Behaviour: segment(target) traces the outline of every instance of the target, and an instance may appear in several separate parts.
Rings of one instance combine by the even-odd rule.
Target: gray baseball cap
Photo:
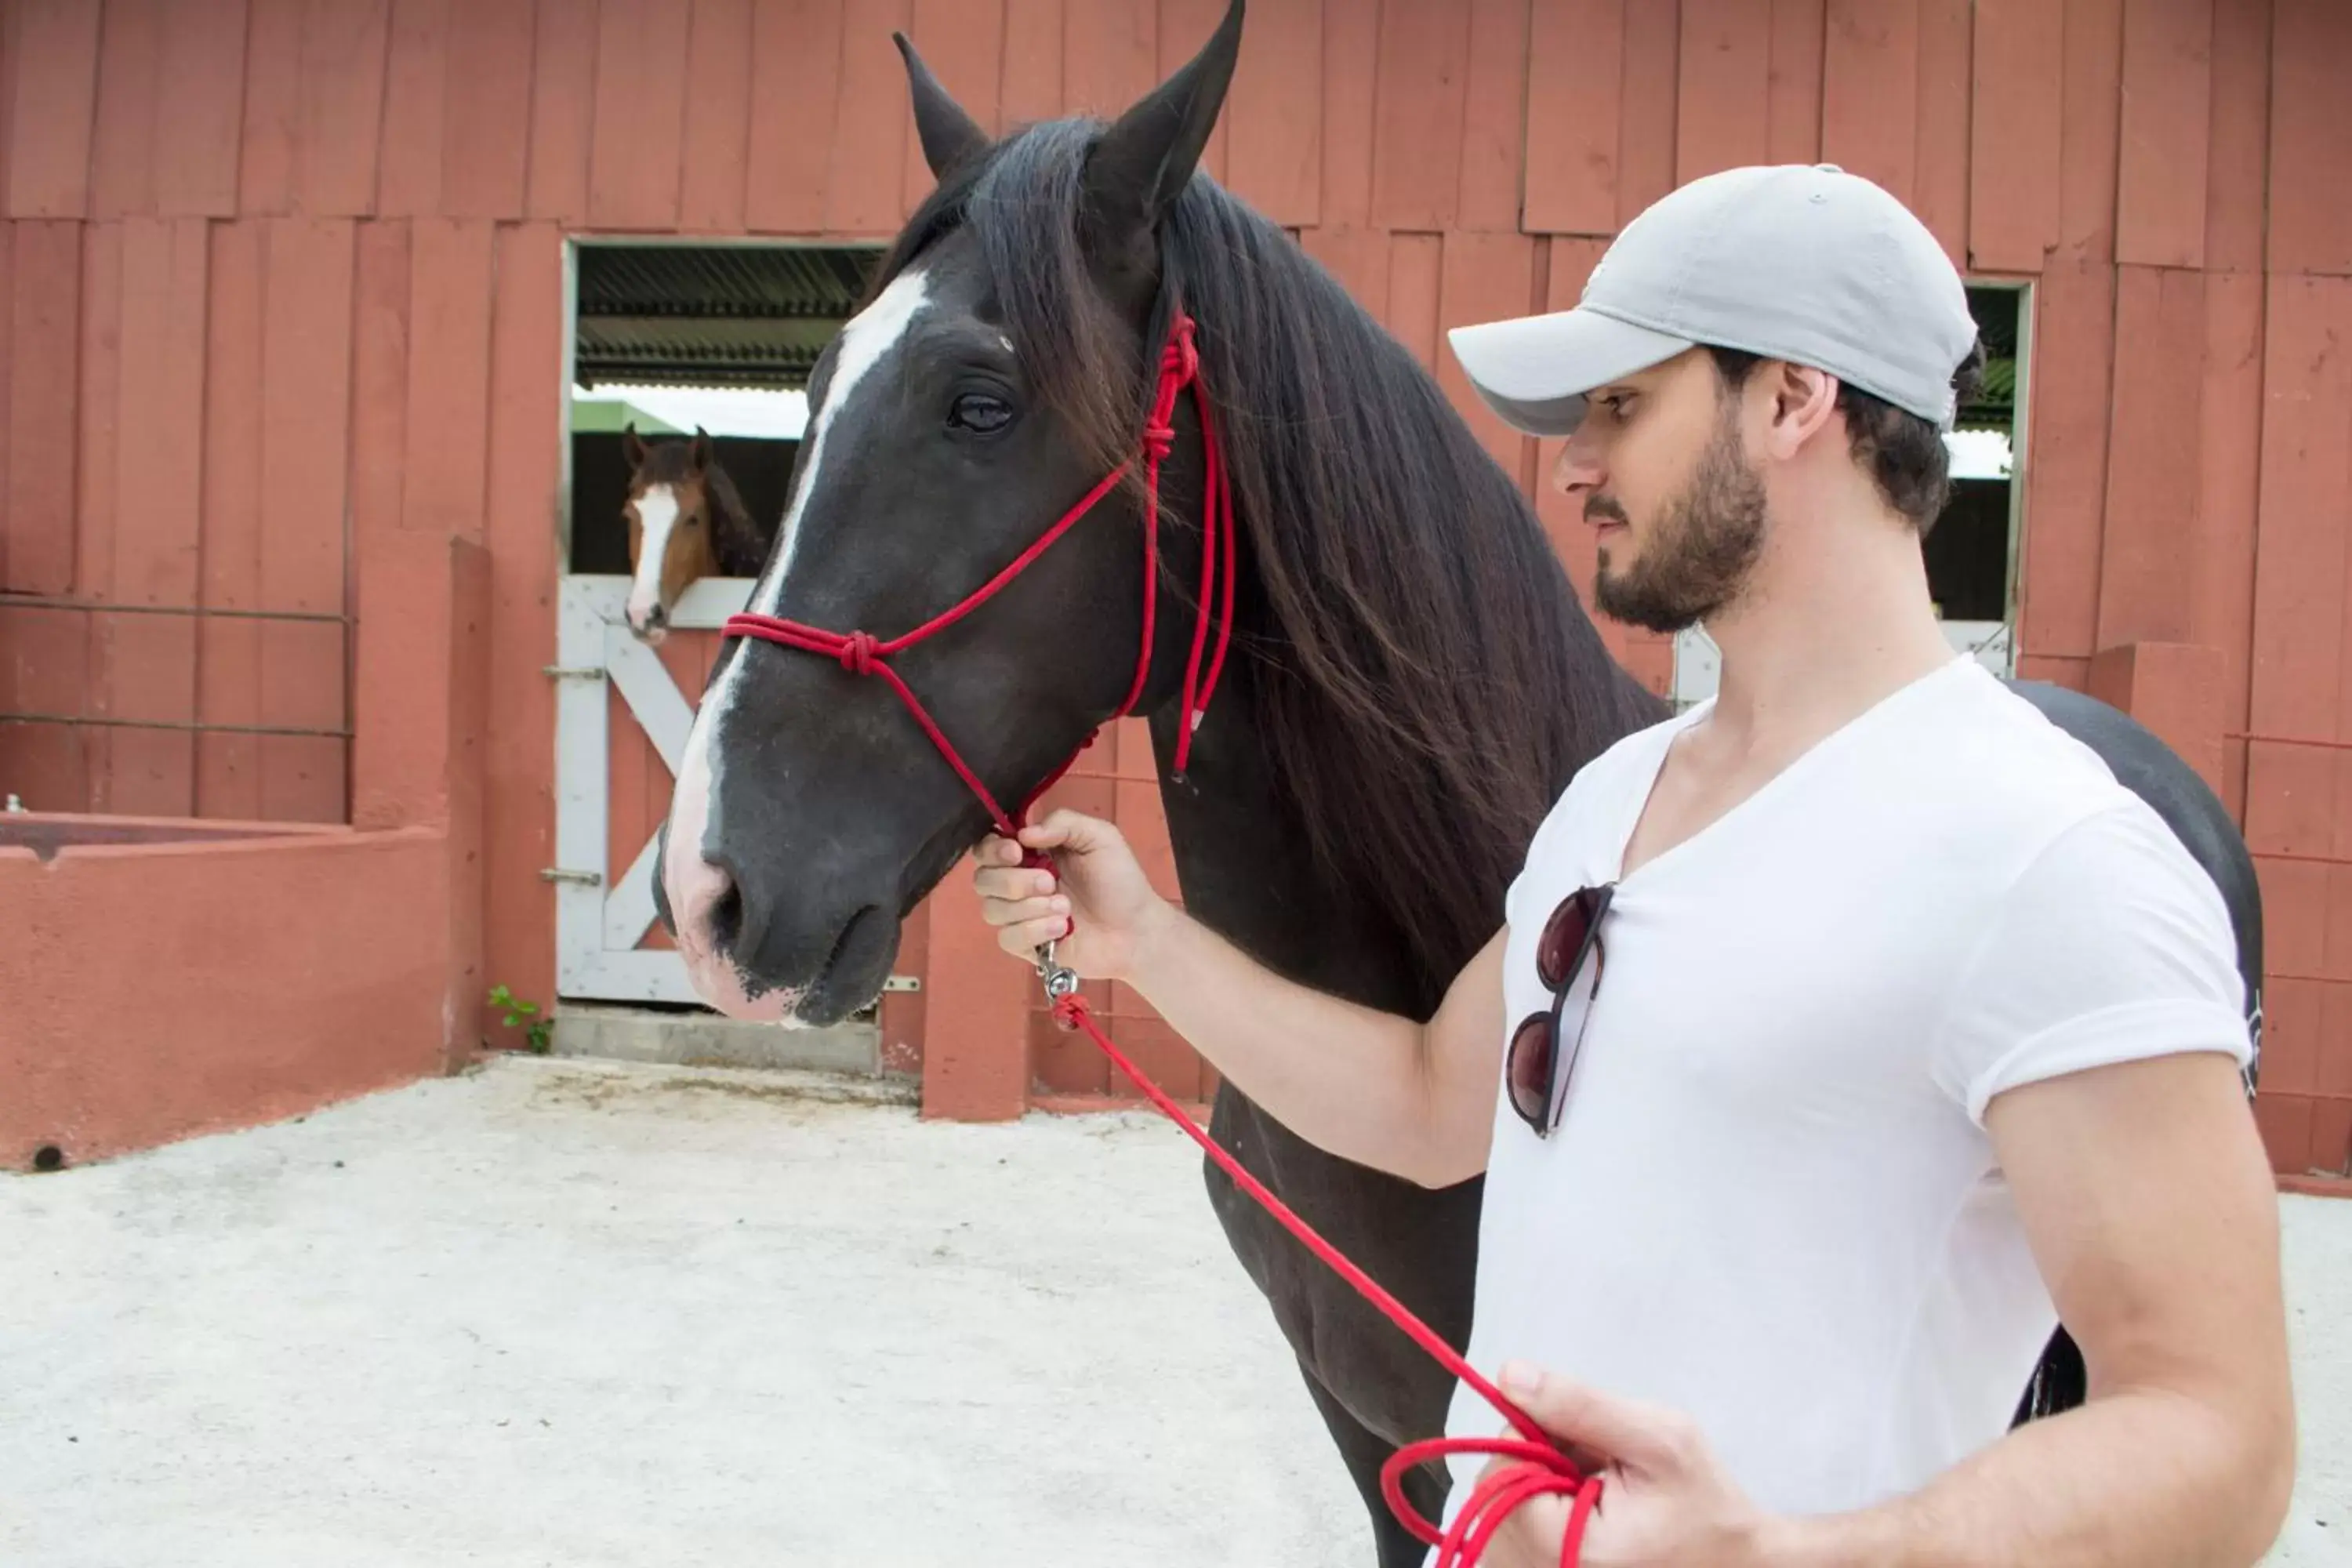
[[[1537,436],[1567,436],[1581,422],[1587,393],[1702,344],[1734,349],[1818,369],[1949,430],[1956,412],[1951,379],[1978,338],[1960,276],[1929,229],[1894,196],[1869,180],[1825,164],[1741,167],[1701,177],[1660,198],[1625,226],[1595,268],[1575,309],[1453,329],[1451,347],[1483,400],[1514,427]]]

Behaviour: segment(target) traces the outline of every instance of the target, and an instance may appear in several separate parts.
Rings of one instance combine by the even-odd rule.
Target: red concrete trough
[[[0,904],[16,935],[0,952],[0,1163],[21,1171],[86,1162],[186,1136],[282,1119],[341,1099],[446,1070],[453,1056],[447,833],[429,826],[372,832],[263,824],[39,815],[0,815]]]

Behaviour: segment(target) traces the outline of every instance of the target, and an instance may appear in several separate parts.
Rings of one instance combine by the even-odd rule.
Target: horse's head
[[[648,445],[637,435],[633,422],[623,430],[623,447],[631,472],[623,509],[628,522],[632,582],[625,613],[632,633],[648,644],[659,644],[666,635],[667,621],[682,592],[698,578],[719,574],[712,476],[714,467],[709,437],[698,427],[691,439]]]
[[[1238,0],[1201,56],[1109,126],[1056,121],[996,144],[934,80],[902,37],[921,146],[940,184],[878,269],[875,292],[824,353],[809,384],[811,416],[782,526],[749,601],[751,613],[887,641],[925,625],[988,584],[1123,464],[1131,481],[1158,353],[1160,225],[1191,178],[1222,104],[1239,44]],[[854,674],[856,660],[739,637],[724,644],[688,740],[660,851],[657,900],[703,999],[733,1015],[818,1025],[836,1020],[877,997],[895,955],[900,920],[989,826],[990,816],[884,679]],[[1130,693],[1143,627],[1142,502],[1136,485],[1122,481],[1056,542],[968,616],[888,658],[965,763],[1008,810],[1053,773]],[[1187,600],[1163,591],[1145,708],[1173,691],[1194,629]],[[1190,448],[1170,463],[1168,496],[1198,491],[1198,462]],[[1164,578],[1185,572],[1185,542],[1162,530]]]

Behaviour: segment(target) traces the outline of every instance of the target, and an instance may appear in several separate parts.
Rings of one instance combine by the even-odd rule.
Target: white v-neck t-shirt
[[[1489,1377],[1513,1357],[1695,1416],[1732,1476],[1762,1508],[1794,1514],[1854,1510],[1911,1490],[2004,1432],[2057,1321],[1982,1122],[1989,1099],[2045,1076],[2177,1051],[2252,1055],[2232,929],[2216,887],[2159,819],[2091,752],[1968,658],[1906,685],[1807,752],[1727,815],[1619,879],[1623,852],[1672,741],[1712,703],[1628,737],[1580,772],[1540,827],[1507,899],[1506,1031],[1551,1001],[1535,973],[1534,943],[1554,906],[1582,884],[1619,883],[1601,931],[1606,959],[1556,1131],[1540,1140],[1512,1109],[1499,1084],[1481,1224],[1470,1363]],[[1469,1386],[1457,1384],[1446,1430],[1454,1436],[1500,1435],[1503,1419]],[[1487,1461],[1455,1458],[1449,1520]]]

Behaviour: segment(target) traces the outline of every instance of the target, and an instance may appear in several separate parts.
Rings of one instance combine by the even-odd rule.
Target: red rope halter
[[[1142,695],[1150,666],[1155,624],[1160,470],[1174,440],[1172,419],[1177,397],[1190,389],[1201,426],[1205,460],[1202,581],[1198,613],[1184,681],[1174,770],[1183,773],[1192,742],[1221,673],[1230,641],[1234,555],[1229,480],[1223,468],[1210,404],[1201,382],[1192,319],[1177,314],[1160,358],[1156,399],[1141,437],[1146,479],[1142,626],[1137,664],[1129,690],[1111,719],[1128,716]],[[987,809],[999,833],[1014,838],[1029,810],[1093,742],[1094,732],[1007,814],[888,661],[891,657],[955,625],[1019,576],[1116,487],[1131,466],[1122,462],[1009,564],[962,601],[920,626],[886,641],[861,630],[842,634],[782,618],[749,613],[731,616],[722,626],[722,635],[747,637],[834,658],[851,674],[879,676],[888,683],[938,751]],[[1202,663],[1213,613],[1219,628],[1214,656],[1203,673]]]
[[[1382,1467],[1382,1494],[1400,1521],[1422,1541],[1440,1548],[1435,1568],[1474,1568],[1510,1511],[1537,1495],[1574,1498],[1560,1559],[1562,1568],[1575,1568],[1587,1522],[1601,1493],[1601,1479],[1582,1475],[1536,1424],[1397,1300],[1320,1236],[1218,1145],[1125,1056],[1094,1020],[1070,971],[1050,965],[1050,955],[1039,966],[1061,1026],[1084,1031],[1117,1068],[1276,1219],[1457,1378],[1469,1384],[1523,1435],[1519,1439],[1431,1439],[1402,1447]],[[1144,599],[1139,658],[1129,690],[1112,718],[1130,713],[1145,688],[1154,646],[1160,473],[1175,438],[1171,419],[1178,396],[1191,391],[1201,426],[1204,461],[1202,586],[1183,684],[1174,770],[1180,777],[1229,647],[1234,601],[1234,542],[1230,487],[1200,370],[1192,319],[1178,313],[1161,354],[1154,405],[1139,439],[1145,463]],[[962,601],[916,628],[886,641],[862,630],[843,634],[763,614],[730,616],[721,632],[831,657],[853,675],[880,677],[889,685],[938,751],[987,809],[999,833],[1014,841],[1030,808],[1072,765],[1094,735],[1006,814],[887,659],[962,619],[1024,571],[1114,489],[1129,467],[1123,462],[1013,562]],[[1403,1475],[1416,1466],[1457,1453],[1494,1454],[1513,1462],[1480,1481],[1450,1529],[1443,1531],[1415,1510],[1402,1491]],[[1202,668],[1213,614],[1218,627],[1214,654]],[[1032,850],[1024,863],[1044,866],[1048,858]]]

